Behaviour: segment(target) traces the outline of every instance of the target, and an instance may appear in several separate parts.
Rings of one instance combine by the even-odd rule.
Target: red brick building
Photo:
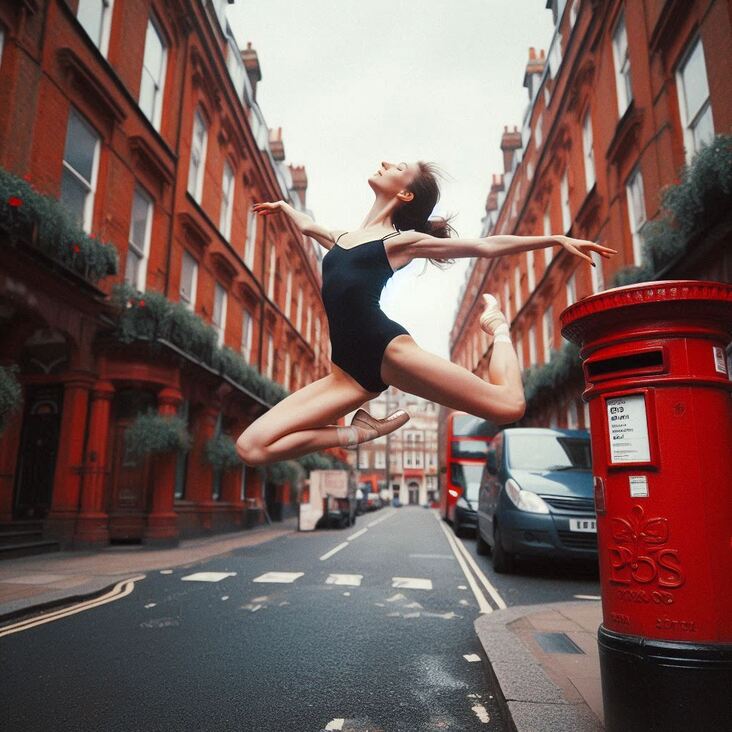
[[[467,272],[450,341],[451,359],[486,378],[490,339],[479,328],[483,292],[497,292],[507,313],[522,370],[548,364],[565,343],[559,331],[559,315],[570,303],[613,285],[623,269],[643,266],[651,274],[644,280],[685,278],[730,281],[732,274],[729,216],[723,218],[713,229],[704,230],[683,255],[660,266],[644,261],[643,242],[647,223],[659,216],[663,188],[675,183],[680,169],[712,136],[732,132],[732,36],[730,3],[723,0],[638,0],[548,0],[546,7],[554,13],[555,27],[548,53],[531,48],[523,82],[530,96],[521,129],[504,127],[501,142],[505,170],[495,175],[487,200],[482,236],[497,234],[542,235],[559,233],[600,242],[620,251],[610,260],[595,256],[596,268],[557,246],[514,254],[493,260],[475,259]],[[576,369],[572,378],[554,389],[552,399],[529,405],[522,426],[589,427],[588,406],[580,397],[584,384]]]
[[[226,0],[0,0],[0,167],[31,182],[37,191],[57,197],[87,234],[114,245],[119,254],[118,275],[92,282],[59,266],[38,247],[9,246],[0,230],[0,365],[19,364],[24,406],[10,421],[0,439],[0,523],[43,519],[43,535],[67,546],[106,544],[114,540],[174,543],[181,536],[232,529],[259,521],[265,505],[276,518],[292,506],[288,484],[263,486],[256,469],[216,470],[203,458],[207,440],[220,432],[234,437],[272,404],[241,385],[229,383],[225,397],[220,374],[171,344],[123,343],[110,334],[112,286],[124,280],[139,292],[160,292],[171,302],[181,302],[216,329],[217,345],[228,347],[274,387],[290,392],[329,372],[327,325],[320,298],[321,248],[284,217],[256,218],[250,207],[255,201],[284,199],[305,212],[307,180],[304,168],[286,165],[281,133],[268,130],[255,96],[262,71],[251,43],[241,52],[225,17]],[[194,440],[190,452],[133,461],[125,450],[123,434],[131,419],[145,409],[185,416]]]

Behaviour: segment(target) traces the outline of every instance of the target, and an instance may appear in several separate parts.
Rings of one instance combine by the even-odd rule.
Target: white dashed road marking
[[[181,578],[182,581],[218,582],[230,576],[236,576],[236,572],[198,572]]]
[[[332,720],[328,723],[324,729],[328,731],[335,731],[342,730],[345,719],[343,718],[337,718]]]
[[[348,546],[348,542],[344,542],[339,545],[325,554],[320,557],[321,562],[322,561],[327,559],[342,549]]]
[[[475,704],[472,708],[472,710],[476,715],[481,722],[485,724],[490,721],[490,717],[485,707],[481,704]]]
[[[362,535],[368,531],[368,528],[364,528],[347,537],[347,541],[350,541]]]
[[[464,657],[466,661],[471,662],[479,662],[481,659],[479,655],[475,654],[464,654],[463,658]]]
[[[433,590],[431,579],[400,577],[392,577],[392,587],[397,588]]]
[[[271,571],[273,572],[268,572],[252,580],[254,582],[277,583],[291,583],[304,574],[303,572],[279,572]]]
[[[573,597],[578,599],[591,600],[601,600],[601,596],[599,595],[574,594]]]
[[[363,576],[359,574],[330,574],[326,580],[326,584],[344,585],[355,586],[360,586]]]

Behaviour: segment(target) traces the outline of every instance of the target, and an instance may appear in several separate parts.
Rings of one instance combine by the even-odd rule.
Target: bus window
[[[493,437],[498,431],[498,426],[488,420],[484,420],[467,414],[455,414],[453,418],[453,435],[457,437],[467,436],[480,437]]]
[[[480,459],[485,456],[489,442],[481,440],[453,440],[452,445],[452,458]]]

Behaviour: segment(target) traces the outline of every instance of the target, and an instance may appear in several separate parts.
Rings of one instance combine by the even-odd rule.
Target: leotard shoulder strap
[[[345,231],[340,235],[338,236],[335,242],[336,244],[340,238],[346,233],[348,233],[349,232]]]
[[[384,240],[390,237],[402,233],[398,230],[395,231],[390,233],[385,236],[384,236],[382,240]]]

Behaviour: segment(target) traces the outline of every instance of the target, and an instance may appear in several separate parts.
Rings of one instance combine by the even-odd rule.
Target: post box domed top
[[[561,335],[568,340],[582,346],[589,337],[600,337],[605,333],[651,319],[657,322],[667,320],[672,327],[674,322],[700,318],[715,321],[728,333],[727,342],[732,338],[732,285],[718,281],[694,280],[663,280],[641,282],[605,290],[583,298],[560,312]]]

